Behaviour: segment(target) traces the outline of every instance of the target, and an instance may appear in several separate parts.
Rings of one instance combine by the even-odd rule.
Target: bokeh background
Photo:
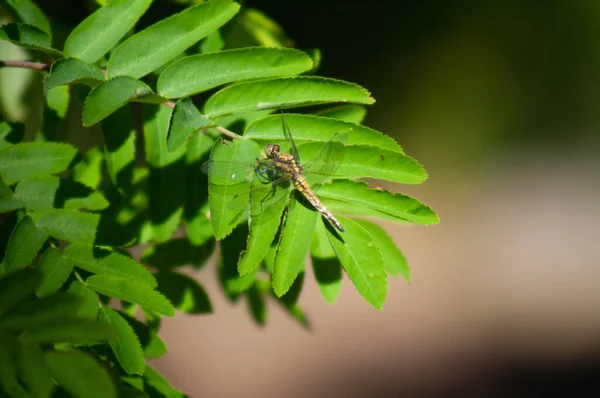
[[[431,227],[384,225],[407,257],[414,277],[411,286],[400,278],[391,278],[386,308],[379,313],[364,302],[346,278],[338,303],[327,305],[308,271],[300,301],[312,324],[312,330],[303,329],[273,302],[269,304],[269,320],[263,328],[253,323],[243,302],[233,306],[221,293],[213,263],[193,274],[208,291],[215,312],[207,316],[178,316],[163,322],[162,336],[169,347],[169,355],[153,362],[173,383],[193,397],[425,397],[454,396],[505,397],[600,396],[600,62],[600,2],[593,0],[566,1],[476,0],[445,1],[246,0],[246,5],[260,9],[282,24],[299,49],[320,48],[324,56],[319,74],[355,82],[369,89],[378,102],[370,108],[365,124],[392,136],[429,171],[430,180],[419,186],[386,186],[418,198],[438,211],[442,223]],[[66,26],[74,26],[87,11],[86,2],[38,0],[46,13]],[[18,79],[6,79],[0,70],[0,84],[18,84]],[[156,0],[167,8],[172,1]]]

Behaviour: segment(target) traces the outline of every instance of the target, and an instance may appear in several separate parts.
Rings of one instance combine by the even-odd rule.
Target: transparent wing
[[[213,184],[229,184],[237,182],[241,183],[244,182],[250,182],[254,173],[257,164],[225,161],[216,161],[210,160],[201,165],[201,171],[205,174],[209,176],[209,181]]]
[[[284,134],[286,138],[290,143],[290,149],[291,153],[294,157],[298,163],[302,163],[298,152],[292,137],[291,134],[289,127],[286,121],[285,122],[284,114],[285,113],[281,112],[283,128],[284,128]]]
[[[343,133],[336,133],[331,139],[320,146],[318,142],[302,144],[301,148],[309,159],[303,166],[305,176],[310,184],[320,184],[328,182],[334,177],[337,170],[343,162],[345,154],[345,144],[347,141],[347,136]]]

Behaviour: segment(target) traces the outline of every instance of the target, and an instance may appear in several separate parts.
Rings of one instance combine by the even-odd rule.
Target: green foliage
[[[0,395],[46,397],[61,392],[76,396],[183,396],[145,361],[166,354],[166,344],[157,336],[161,318],[178,312],[197,315],[214,311],[206,290],[180,268],[190,265],[198,270],[216,253],[222,290],[234,303],[244,296],[254,321],[263,326],[268,318],[266,300],[273,300],[304,327],[310,324],[299,303],[309,255],[318,287],[326,301],[333,304],[340,294],[344,272],[367,302],[380,310],[386,299],[388,274],[412,278],[405,257],[384,230],[364,217],[429,226],[439,221],[432,209],[413,198],[378,188],[370,188],[365,178],[417,185],[428,178],[424,168],[388,136],[360,124],[374,100],[366,89],[349,82],[314,76],[321,55],[291,49],[292,42],[278,24],[260,12],[226,0],[199,2],[142,29],[135,26],[151,4],[149,0],[96,1],[100,6],[68,34],[62,51],[53,45],[50,22],[31,0],[4,0],[13,20],[0,28],[0,38],[28,50],[44,84],[44,101],[24,104],[23,113],[44,115],[41,123],[19,120],[0,122],[0,212],[3,218],[0,272]],[[345,230],[337,230],[288,182],[271,187],[272,169],[256,163],[268,144],[278,144],[287,154],[296,147],[308,182]],[[296,146],[284,134],[283,116],[272,111],[310,106],[309,112],[284,115]],[[141,261],[130,256],[129,248],[145,243]],[[92,128],[82,132],[79,122]]]

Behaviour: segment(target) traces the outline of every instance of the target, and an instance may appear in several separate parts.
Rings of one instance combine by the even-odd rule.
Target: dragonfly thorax
[[[271,144],[265,147],[265,153],[267,157],[272,159],[276,159],[279,157],[280,153],[280,146],[277,144]]]

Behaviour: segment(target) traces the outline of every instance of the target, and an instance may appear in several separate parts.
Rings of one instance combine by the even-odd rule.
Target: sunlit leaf
[[[259,10],[247,8],[240,16],[238,22],[238,27],[242,28],[245,32],[251,36],[258,45],[269,47],[289,47],[293,46],[293,42],[285,33],[282,27],[275,21],[260,11]]]
[[[77,211],[58,209],[51,209],[43,211],[29,213],[31,217],[39,227],[48,231],[53,237],[71,242],[89,243],[90,244],[94,242],[98,225],[100,218],[99,214],[87,213]]]
[[[49,175],[59,173],[66,169],[76,154],[76,149],[67,144],[46,142],[36,142],[19,144],[9,147],[4,147],[0,149],[0,176],[5,182],[10,181],[18,181],[30,177]]]
[[[87,278],[87,285],[92,289],[99,293],[143,306],[166,316],[174,316],[174,308],[165,297],[145,284],[131,280],[107,275],[95,275]]]
[[[103,155],[98,147],[93,147],[86,153],[81,162],[73,167],[73,180],[81,183],[93,188],[97,188],[103,176]]]
[[[202,116],[192,101],[188,98],[184,98],[177,101],[171,118],[167,140],[167,147],[169,151],[175,151],[196,131],[214,125],[214,122]]]
[[[50,368],[54,379],[67,391],[74,396],[90,398],[117,398],[117,393],[116,388],[107,370],[92,356],[79,351],[70,351],[62,352],[50,351],[45,353],[45,359]]]
[[[353,103],[370,104],[374,103],[374,99],[370,97],[370,93],[365,89],[355,84],[337,80],[319,77],[291,77],[254,81],[232,85],[214,94],[206,103],[204,110],[204,114],[211,118],[231,114],[270,109],[280,109],[328,103],[347,102]]]
[[[49,177],[39,177],[24,179],[17,186],[15,192],[15,196],[27,209],[38,210],[48,210],[54,207],[59,208],[64,208],[68,210],[86,209],[93,210],[100,210],[106,208],[109,204],[102,194],[95,192],[87,186],[73,182],[69,180],[61,180],[57,177],[47,176]]]
[[[41,275],[40,279],[40,283],[36,290],[37,296],[40,297],[45,297],[59,290],[66,281],[73,269],[74,263],[64,258],[59,250],[51,246],[44,253],[38,265],[38,269]]]
[[[143,76],[159,67],[204,37],[224,24],[236,14],[240,7],[237,3],[226,1],[214,1],[190,7],[179,13],[157,23],[134,35],[118,46],[110,58],[107,69],[110,76],[126,75],[136,77]]]
[[[99,310],[99,319],[111,325],[115,331],[115,335],[108,340],[113,351],[122,368],[129,374],[136,374],[141,375],[144,373],[145,365],[144,353],[137,337],[129,323],[116,311],[109,307],[104,306]]]
[[[191,314],[212,313],[212,307],[208,295],[202,286],[195,280],[183,274],[172,272],[161,272],[157,274],[158,290],[166,296],[171,302],[175,308],[185,313]]]
[[[168,67],[161,75],[157,84],[157,90],[159,94],[168,98],[178,98],[199,93],[223,84],[245,79],[287,76],[293,76],[311,69],[312,61],[306,54],[297,50],[254,47],[224,51],[213,53],[195,55],[181,59]]]
[[[61,85],[76,83],[83,84],[89,86],[95,86],[104,80],[104,75],[101,69],[94,65],[85,62],[75,58],[64,58],[58,60],[52,65],[50,73],[46,79],[45,82],[47,88],[52,88]]]
[[[105,54],[134,26],[137,21],[150,5],[151,0],[113,0],[90,15],[75,28],[67,38],[64,48],[65,56],[77,58],[89,63],[93,63],[99,59]]]
[[[49,236],[48,231],[33,220],[29,216],[25,216],[19,222],[10,236],[6,250],[4,261],[5,272],[13,272],[23,268],[31,263],[46,240]]]
[[[350,105],[338,105],[320,110],[315,113],[318,115],[324,117],[331,118],[357,124],[361,124],[366,116],[367,111],[365,107],[360,105],[348,104]]]

